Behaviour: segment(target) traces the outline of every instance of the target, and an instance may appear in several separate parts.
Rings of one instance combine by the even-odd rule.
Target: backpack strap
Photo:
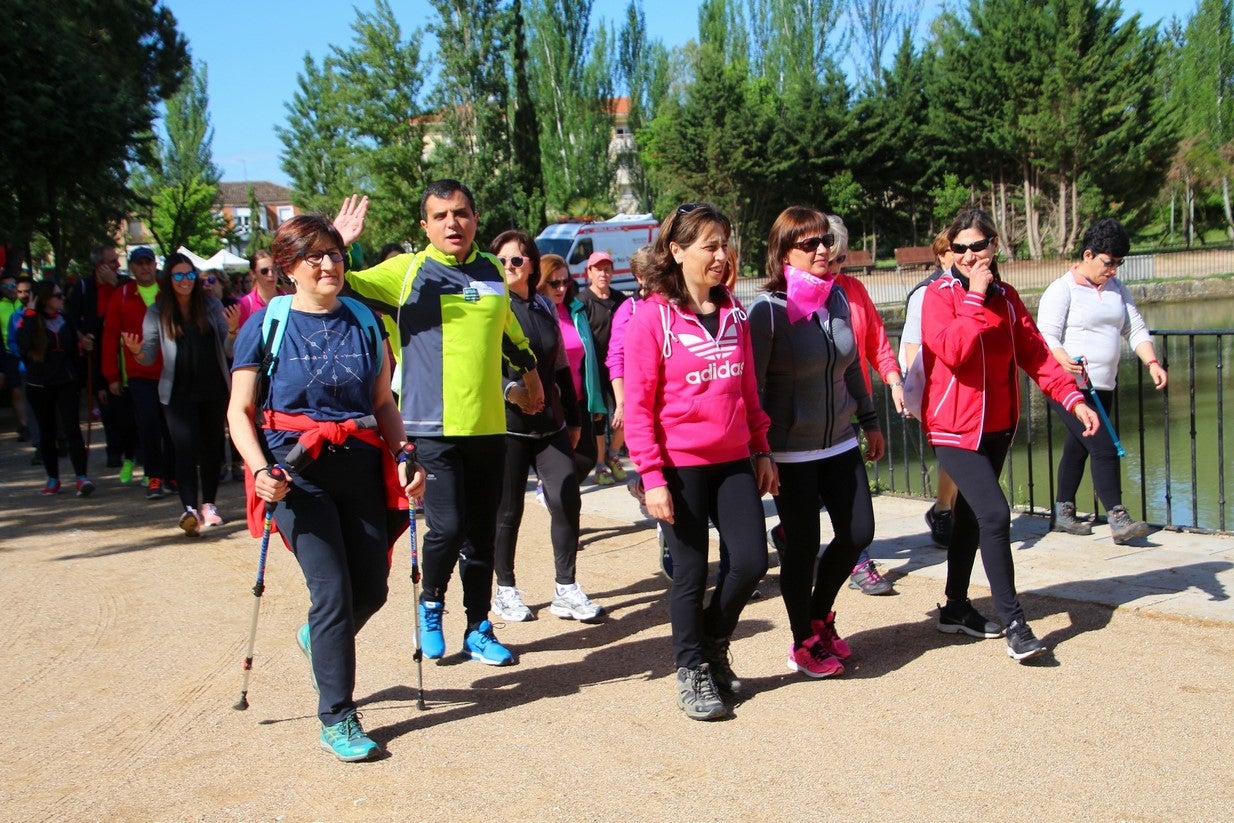
[[[292,299],[292,295],[276,295],[267,305],[262,324],[262,355],[260,372],[268,376],[272,375],[277,361],[277,357],[285,331]]]
[[[381,342],[381,333],[378,320],[374,312],[367,306],[357,299],[345,296],[340,296],[340,300],[347,306],[354,316],[361,324],[369,338],[372,349],[376,354],[376,363],[379,374],[382,366],[384,354],[384,347]]]

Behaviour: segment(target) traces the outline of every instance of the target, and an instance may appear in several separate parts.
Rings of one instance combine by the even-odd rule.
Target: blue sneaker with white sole
[[[514,660],[513,654],[496,639],[491,622],[485,619],[477,627],[466,634],[463,644],[463,654],[468,655],[472,659],[488,665],[503,666],[512,664]]]
[[[381,753],[379,745],[366,735],[359,722],[359,714],[353,711],[340,722],[328,726],[323,724],[320,739],[321,747],[334,755],[340,760],[346,762],[355,762],[365,760]]]
[[[297,632],[297,642],[302,652],[308,660],[310,668],[310,675],[313,687],[320,695],[320,691],[312,665],[311,636],[309,623],[304,623]]]
[[[442,630],[442,621],[444,613],[444,604],[439,602],[423,601],[419,604],[419,622],[421,646],[424,657],[430,659],[441,659],[445,653],[445,647],[444,634]]]

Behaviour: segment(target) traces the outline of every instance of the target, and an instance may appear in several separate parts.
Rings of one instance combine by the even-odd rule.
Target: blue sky
[[[286,185],[286,176],[279,167],[280,143],[274,129],[286,120],[285,102],[293,96],[305,53],[320,59],[333,44],[348,44],[356,8],[371,10],[373,1],[325,2],[318,0],[262,0],[243,2],[236,0],[165,0],[188,39],[194,58],[208,65],[211,119],[215,130],[213,149],[216,163],[222,168],[224,181],[267,180]],[[697,30],[697,2],[643,1],[648,34],[672,47],[695,37]],[[1140,12],[1146,21],[1155,22],[1175,14],[1189,15],[1196,2],[1182,5],[1161,0],[1125,0],[1123,9]],[[395,13],[405,31],[423,27],[433,14],[426,0],[391,0]],[[593,15],[620,25],[628,0],[594,0]],[[939,3],[927,0],[925,18],[932,18]]]

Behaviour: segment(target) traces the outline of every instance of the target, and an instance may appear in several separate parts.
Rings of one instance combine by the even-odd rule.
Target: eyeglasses
[[[333,263],[342,263],[345,258],[343,253],[337,249],[319,250],[308,252],[303,255],[303,260],[311,266],[315,268],[320,267],[327,256]]]
[[[498,256],[497,258],[503,266],[508,265],[513,268],[520,268],[527,260],[527,258],[520,256],[509,256],[511,257]]]
[[[1116,270],[1122,266],[1126,262],[1122,259],[1116,259],[1103,257],[1099,255],[1094,258],[1106,269],[1112,269]]]
[[[198,274],[196,270],[191,270],[187,272],[173,272],[171,276],[175,282],[181,282],[185,280],[194,281],[198,278]]]
[[[263,267],[258,270],[261,275],[267,275],[271,273],[272,267],[266,266],[268,267]]]
[[[549,280],[547,284],[550,288],[557,289],[566,288],[571,280],[568,279],[562,279],[558,280]]]
[[[994,241],[995,237],[986,237],[979,241],[968,244],[963,244],[952,242],[949,245],[951,252],[957,255],[963,255],[970,251],[977,253],[984,251]]]
[[[792,244],[792,247],[808,253],[814,253],[820,245],[829,249],[834,245],[835,239],[833,233],[828,233],[824,235],[806,238]]]

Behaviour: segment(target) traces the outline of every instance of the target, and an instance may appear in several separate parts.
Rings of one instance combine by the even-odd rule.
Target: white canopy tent
[[[247,270],[249,267],[249,261],[245,258],[237,255],[224,248],[216,253],[206,261],[204,268],[228,269],[237,270]]]
[[[212,267],[208,260],[199,256],[184,246],[180,246],[177,251],[182,254],[188,257],[195,267],[200,270]]]

